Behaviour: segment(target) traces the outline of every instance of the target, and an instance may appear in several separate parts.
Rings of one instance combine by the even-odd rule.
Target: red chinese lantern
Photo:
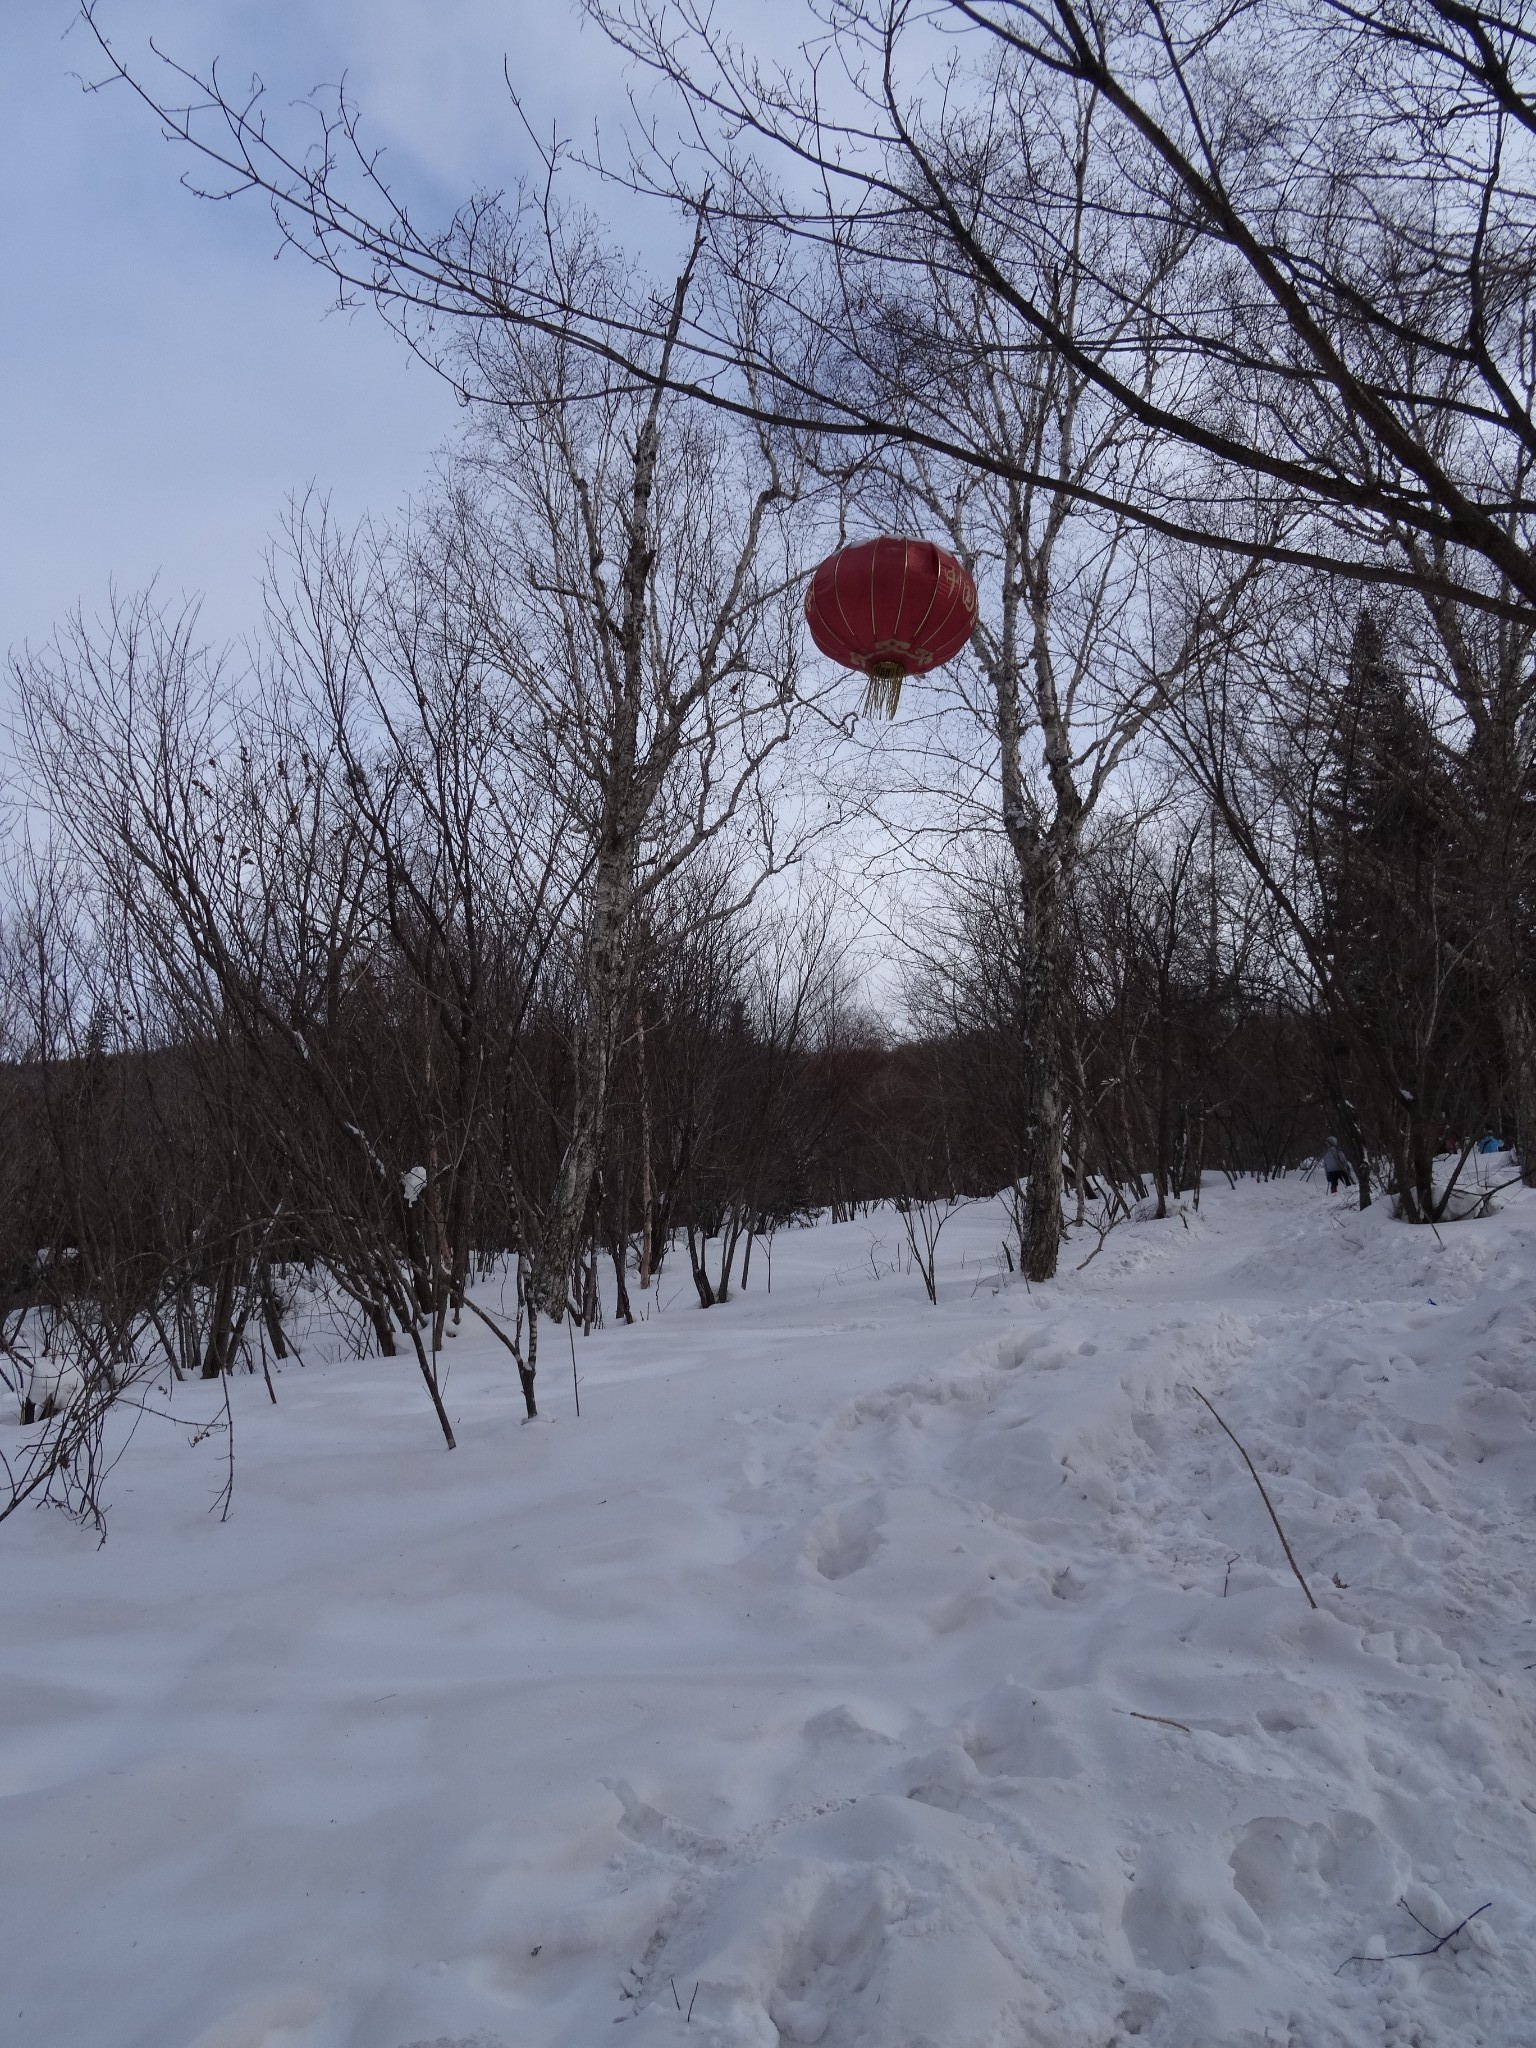
[[[955,558],[932,543],[918,539],[882,537],[842,549],[822,562],[814,573],[805,600],[805,616],[817,648],[838,662],[869,677],[863,707],[866,713],[895,714],[904,677],[925,672],[952,659],[968,641],[976,616],[977,600],[973,578]]]

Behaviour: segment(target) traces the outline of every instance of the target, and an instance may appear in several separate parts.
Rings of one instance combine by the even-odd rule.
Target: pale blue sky
[[[345,516],[392,512],[426,475],[433,449],[457,429],[449,394],[369,315],[329,314],[326,280],[291,254],[274,263],[275,231],[259,202],[212,207],[179,189],[186,161],[121,89],[87,97],[74,74],[99,70],[70,0],[0,0],[0,280],[0,650],[43,638],[73,603],[99,609],[112,582],[136,590],[158,574],[165,593],[203,592],[207,628],[222,638],[254,622],[264,549],[290,494],[315,483]],[[278,106],[342,73],[417,203],[444,215],[476,185],[512,184],[527,149],[508,106],[501,70],[504,53],[529,107],[577,132],[622,118],[623,80],[613,53],[558,0],[103,0],[102,19],[126,49],[142,49],[149,33],[197,63],[220,54],[231,80],[259,67]]]

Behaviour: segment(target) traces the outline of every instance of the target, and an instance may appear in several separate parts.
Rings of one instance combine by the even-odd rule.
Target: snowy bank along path
[[[660,1313],[580,1345],[582,1419],[574,1418],[564,1332],[543,1344],[545,1421],[523,1428],[511,1363],[478,1324],[449,1347],[458,1451],[443,1451],[409,1359],[288,1368],[271,1408],[259,1378],[235,1383],[235,1505],[226,1525],[209,1515],[224,1451],[147,1420],[115,1474],[107,1543],[52,1512],[22,1514],[0,1532],[0,2041],[50,2048],[590,2048],[602,2042],[706,2048],[1049,2048],[1536,2044],[1536,1635],[1529,1566],[1536,1470],[1536,1200],[1514,1189],[1497,1216],[1431,1234],[1295,1182],[1208,1191],[1200,1214],[1122,1226],[1088,1267],[1034,1293],[997,1272],[1002,1219],[990,1204],[957,1217],[942,1241],[940,1308],[896,1265],[895,1219],[784,1233],[743,1299],[700,1313],[670,1270]],[[1308,1607],[1246,1466],[1191,1389],[1206,1393],[1254,1457],[1319,1604]]]

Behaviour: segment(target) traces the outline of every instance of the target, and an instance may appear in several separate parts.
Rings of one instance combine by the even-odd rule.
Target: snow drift
[[[1536,2044],[1536,1793],[1529,1534],[1536,1481],[1536,1197],[1433,1236],[1291,1182],[1208,1192],[1199,1214],[1123,1225],[1087,1269],[1031,1293],[999,1271],[1000,1214],[971,1209],[944,1236],[937,1311],[899,1262],[894,1219],[793,1232],[775,1247],[773,1289],[700,1313],[670,1271],[645,1323],[579,1345],[581,1421],[546,1357],[548,1420],[522,1428],[512,1363],[478,1325],[450,1345],[451,1455],[401,1360],[286,1369],[272,1409],[259,1379],[235,1383],[236,1495],[227,1526],[205,1513],[223,1482],[222,1450],[144,1425],[117,1474],[108,1543],[46,1511],[6,1526],[0,1580],[0,2036],[56,2048],[587,2048],[599,2041],[743,2048],[1200,2048]],[[1190,1390],[1205,1393],[1253,1456],[1319,1606],[1309,1608],[1243,1460]]]

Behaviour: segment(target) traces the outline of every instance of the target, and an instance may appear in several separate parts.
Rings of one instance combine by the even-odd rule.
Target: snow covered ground
[[[743,1299],[703,1314],[670,1269],[661,1313],[581,1346],[582,1419],[574,1418],[565,1333],[544,1344],[544,1422],[522,1428],[512,1363],[477,1324],[450,1347],[458,1451],[444,1452],[410,1359],[289,1368],[272,1409],[258,1377],[235,1384],[237,1488],[226,1526],[206,1511],[223,1480],[223,1447],[146,1421],[114,1477],[108,1542],[45,1510],[0,1528],[0,2041],[60,2048],[589,2048],[601,2042],[710,2048],[1049,2048],[1536,2044],[1536,1620],[1529,1567],[1536,1465],[1536,1199],[1514,1189],[1491,1220],[1417,1231],[1299,1182],[1208,1191],[1200,1216],[1122,1226],[1087,1268],[1033,1294],[998,1273],[999,1212],[968,1210],[943,1237],[939,1309],[897,1264],[895,1219],[784,1234]],[[1319,1605],[1309,1609],[1242,1459],[1189,1389],[1204,1391],[1255,1457]],[[1487,1905],[1433,1956],[1376,1961],[1432,1942]]]

